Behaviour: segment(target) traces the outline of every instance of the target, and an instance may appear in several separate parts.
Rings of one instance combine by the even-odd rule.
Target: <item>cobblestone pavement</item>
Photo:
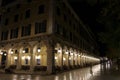
[[[74,70],[65,72],[54,75],[45,76],[35,75],[28,75],[12,74],[0,74],[0,80],[120,80],[120,71],[116,70],[116,68],[112,67],[111,69],[110,64],[101,64],[103,65],[99,65],[93,66],[91,69],[90,67]]]

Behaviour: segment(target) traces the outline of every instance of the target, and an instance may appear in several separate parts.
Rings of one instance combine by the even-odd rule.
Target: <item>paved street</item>
[[[105,64],[107,65],[97,65],[92,67],[92,72],[90,67],[79,69],[66,72],[57,74],[55,75],[46,76],[34,75],[22,75],[18,74],[20,75],[12,74],[0,74],[0,80],[120,80],[120,76],[119,71],[114,68],[111,68],[109,64]]]

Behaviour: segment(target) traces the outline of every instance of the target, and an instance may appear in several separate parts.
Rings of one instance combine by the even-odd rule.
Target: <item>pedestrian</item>
[[[91,62],[90,69],[90,74],[93,76],[92,64]]]

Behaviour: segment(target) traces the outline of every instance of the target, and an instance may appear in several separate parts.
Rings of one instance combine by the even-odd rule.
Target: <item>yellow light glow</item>
[[[38,48],[38,52],[42,51],[40,50],[42,49]]]
[[[14,58],[15,59],[17,59],[16,55]]]
[[[30,60],[31,57],[29,56],[26,57]]]
[[[25,59],[25,56],[23,56],[22,59]]]
[[[58,52],[61,53],[61,50],[59,48]]]
[[[40,56],[36,56],[36,59],[40,59],[42,57]]]
[[[23,50],[23,53],[25,53],[25,50]]]
[[[59,58],[55,57],[56,60]]]
[[[13,54],[13,50],[12,49],[10,53]]]
[[[1,50],[0,54],[2,55],[3,53]]]
[[[5,52],[4,56],[8,55],[6,54]]]
[[[68,59],[71,60],[71,58]]]
[[[67,58],[63,58],[64,62],[66,59]]]

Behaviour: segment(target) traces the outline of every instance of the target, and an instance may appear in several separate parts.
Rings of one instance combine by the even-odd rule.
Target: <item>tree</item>
[[[107,44],[109,46],[107,46],[109,50],[107,53],[108,53],[109,57],[120,57],[120,22],[119,24],[120,20],[120,1],[118,0],[105,0],[107,1],[103,2],[104,4],[103,9],[102,9],[100,14],[97,20],[101,23],[99,24],[103,24],[105,28],[105,31],[100,33],[99,35],[100,37],[100,41],[102,41],[102,42]]]

